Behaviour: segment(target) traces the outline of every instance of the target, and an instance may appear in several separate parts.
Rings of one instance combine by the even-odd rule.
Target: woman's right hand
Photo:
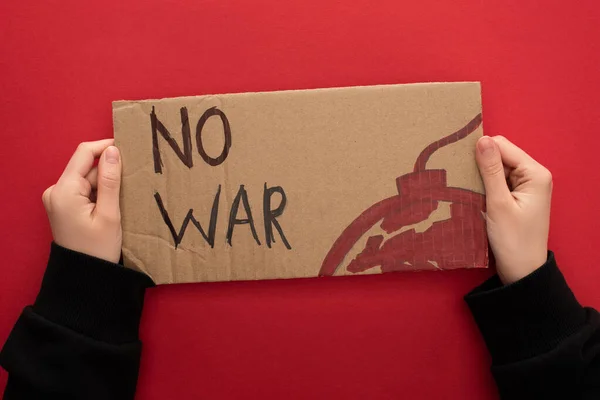
[[[552,187],[552,177],[550,172],[521,149],[502,136],[489,137],[483,136],[476,144],[476,160],[485,186],[487,209],[486,213],[488,238],[496,260],[497,273],[504,284],[510,284],[530,274],[546,262]]]

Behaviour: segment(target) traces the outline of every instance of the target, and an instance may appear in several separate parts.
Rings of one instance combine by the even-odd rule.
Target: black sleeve
[[[0,363],[8,372],[9,376],[4,395],[4,400],[25,399],[132,399],[135,393],[141,350],[138,334],[145,289],[154,284],[148,276],[112,263],[52,244],[51,253],[40,291],[34,304],[25,308],[13,329],[0,354]]]
[[[580,305],[571,291],[556,264],[553,253],[549,252],[547,262],[532,274],[510,285],[503,286],[498,277],[493,277],[472,291],[465,297],[492,357],[492,371],[502,399],[600,399],[600,317],[597,311]]]

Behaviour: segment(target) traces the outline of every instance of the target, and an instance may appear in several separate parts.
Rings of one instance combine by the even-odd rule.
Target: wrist
[[[528,258],[520,260],[511,260],[506,263],[501,263],[497,262],[496,267],[498,276],[503,285],[510,285],[528,276],[546,264],[548,257],[548,249],[538,251],[530,252]]]
[[[85,235],[81,235],[77,238],[70,237],[66,239],[57,235],[54,239],[54,243],[63,248],[69,250],[105,261],[109,263],[118,264],[121,257],[121,233],[115,234],[117,233],[104,233],[102,237],[110,237],[114,235],[114,240],[107,240],[90,237]]]

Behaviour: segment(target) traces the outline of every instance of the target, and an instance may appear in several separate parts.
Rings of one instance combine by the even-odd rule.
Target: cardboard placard
[[[117,101],[113,103],[114,133],[124,161],[121,198],[124,265],[146,273],[158,284],[212,281],[245,280],[379,273],[389,271],[486,267],[488,262],[483,189],[474,158],[475,141],[482,136],[480,86],[477,82],[435,83],[215,95],[139,101]]]

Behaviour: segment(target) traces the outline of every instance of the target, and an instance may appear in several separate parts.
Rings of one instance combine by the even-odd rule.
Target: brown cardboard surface
[[[145,272],[158,284],[194,282],[307,277],[409,270],[487,267],[487,240],[485,236],[483,188],[474,159],[474,144],[482,136],[480,86],[477,82],[435,83],[213,95],[155,100],[113,102],[114,134],[123,159],[122,195],[123,251],[125,266]]]

